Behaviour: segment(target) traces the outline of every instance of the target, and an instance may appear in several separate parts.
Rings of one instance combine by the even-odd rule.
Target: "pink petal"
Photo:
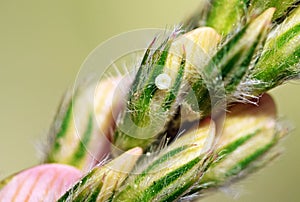
[[[55,164],[44,164],[23,171],[16,175],[12,179],[0,192],[0,202],[22,202],[51,201],[55,201],[67,191],[82,175],[80,171],[73,167],[65,165]]]

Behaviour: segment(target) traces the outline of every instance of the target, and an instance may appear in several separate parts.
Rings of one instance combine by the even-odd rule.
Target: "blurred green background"
[[[177,23],[196,8],[198,4],[197,0],[176,1],[172,0],[158,0],[146,1],[136,0],[118,1],[114,0],[110,1],[91,0],[87,1],[67,0],[62,1],[54,0],[50,1],[32,0],[23,1],[7,0],[0,0],[0,7],[0,110],[0,174],[1,178],[19,170],[37,164],[43,150],[39,146],[45,135],[52,120],[61,97],[66,88],[72,84],[83,61],[90,52],[100,43],[117,34],[137,28],[163,28]],[[300,149],[298,145],[300,141],[300,115],[299,111],[300,91],[300,85],[295,82],[271,91],[277,103],[280,117],[288,119],[295,127],[292,134],[281,144],[286,148],[285,154],[275,163],[235,186],[224,190],[210,197],[206,197],[203,201],[295,201],[299,201],[300,197],[299,187],[300,177]],[[238,195],[237,199],[233,198]]]

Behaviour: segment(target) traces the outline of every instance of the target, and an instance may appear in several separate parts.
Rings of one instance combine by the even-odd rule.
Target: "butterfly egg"
[[[158,75],[155,80],[155,85],[156,85],[158,89],[162,90],[166,90],[170,88],[171,84],[171,78],[168,74],[164,73],[163,73],[159,75]]]

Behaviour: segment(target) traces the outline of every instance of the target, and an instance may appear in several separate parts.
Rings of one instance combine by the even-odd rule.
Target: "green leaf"
[[[136,162],[142,153],[142,150],[139,148],[135,148],[128,151],[105,165],[96,166],[87,174],[83,177],[71,188],[57,201],[60,202],[74,201],[87,202],[96,202],[106,201],[113,196],[114,192],[118,190],[118,189],[122,183],[127,177],[133,168]]]
[[[183,136],[158,153],[155,153],[149,156],[145,155],[137,164],[135,170],[132,172],[135,174],[130,175],[123,185],[115,195],[112,201],[156,201],[154,200],[162,201],[166,200],[165,197],[169,197],[171,198],[179,194],[183,190],[182,187],[187,187],[200,179],[205,170],[212,161],[211,156],[202,149],[210,132],[209,122],[202,123],[203,127],[198,130],[192,131],[188,134]]]
[[[276,10],[274,14],[273,19],[277,19],[281,17],[285,17],[285,16],[288,11],[288,9],[292,7],[297,1],[298,0],[279,0],[281,1],[275,0],[251,0],[251,3],[249,7],[249,11],[250,15],[260,13],[265,10],[272,7],[276,8]]]
[[[228,100],[232,99],[233,95],[242,79],[248,71],[251,60],[258,46],[263,43],[266,37],[274,10],[271,8],[266,11],[244,27],[225,43],[204,68],[200,70],[201,77],[197,80],[193,81],[191,94],[187,96],[187,101],[191,106],[194,111],[201,111],[202,116],[206,116],[210,113],[212,96],[219,98],[223,96],[227,96],[226,99]],[[194,94],[199,102],[195,103],[193,98]],[[211,93],[218,93],[215,95]]]
[[[238,27],[238,26],[241,22],[246,20],[245,17],[245,13],[246,13],[249,0],[213,0],[212,3],[210,11],[207,18],[207,22],[206,25],[212,27],[217,30],[217,32],[221,34],[222,35],[226,35],[230,33],[233,29]]]
[[[280,153],[276,150],[270,153],[270,151],[288,132],[285,127],[277,127],[275,104],[270,96],[264,94],[257,106],[251,105],[239,104],[232,107],[226,117],[222,134],[216,148],[217,160],[212,163],[197,186],[187,195],[195,193],[204,192],[209,188],[214,188],[226,184],[234,179],[239,179],[247,175],[264,166],[276,156]]]
[[[246,81],[253,89],[251,93],[257,95],[262,93],[279,85],[288,80],[293,79],[298,77],[300,73],[300,62],[299,58],[300,54],[300,8],[297,8],[284,22],[275,28],[268,39],[266,43],[261,57],[253,70],[251,74]]]
[[[153,45],[153,41],[151,44],[148,49],[147,49],[129,94],[128,102],[126,108],[121,115],[117,123],[117,128],[114,137],[114,155],[118,155],[123,151],[138,146],[146,150],[149,146],[160,138],[166,126],[166,124],[174,112],[174,107],[179,94],[186,66],[186,55],[183,47],[181,47],[181,55],[176,59],[179,59],[179,65],[170,69],[166,64],[171,56],[170,49],[173,42],[178,33],[175,32],[157,49],[151,54],[150,49]]]
[[[71,165],[83,170],[87,170],[97,162],[101,161],[108,151],[107,150],[109,142],[107,140],[113,126],[111,124],[113,121],[112,113],[116,113],[119,108],[120,103],[113,100],[112,97],[117,100],[121,96],[119,92],[115,92],[117,85],[121,78],[114,78],[101,81],[97,86],[92,81],[86,84],[82,84],[79,88],[74,91],[74,97],[71,88],[63,99],[60,107],[52,125],[48,135],[49,141],[46,146],[47,149],[45,153],[44,163],[59,163]]]

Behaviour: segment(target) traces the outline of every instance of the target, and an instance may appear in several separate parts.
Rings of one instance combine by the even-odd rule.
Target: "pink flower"
[[[61,197],[82,175],[81,171],[73,167],[65,165],[57,164],[43,164],[23,171],[19,173],[12,177],[8,184],[0,191],[0,202],[17,202],[22,201],[26,202],[47,201],[55,201]]]

